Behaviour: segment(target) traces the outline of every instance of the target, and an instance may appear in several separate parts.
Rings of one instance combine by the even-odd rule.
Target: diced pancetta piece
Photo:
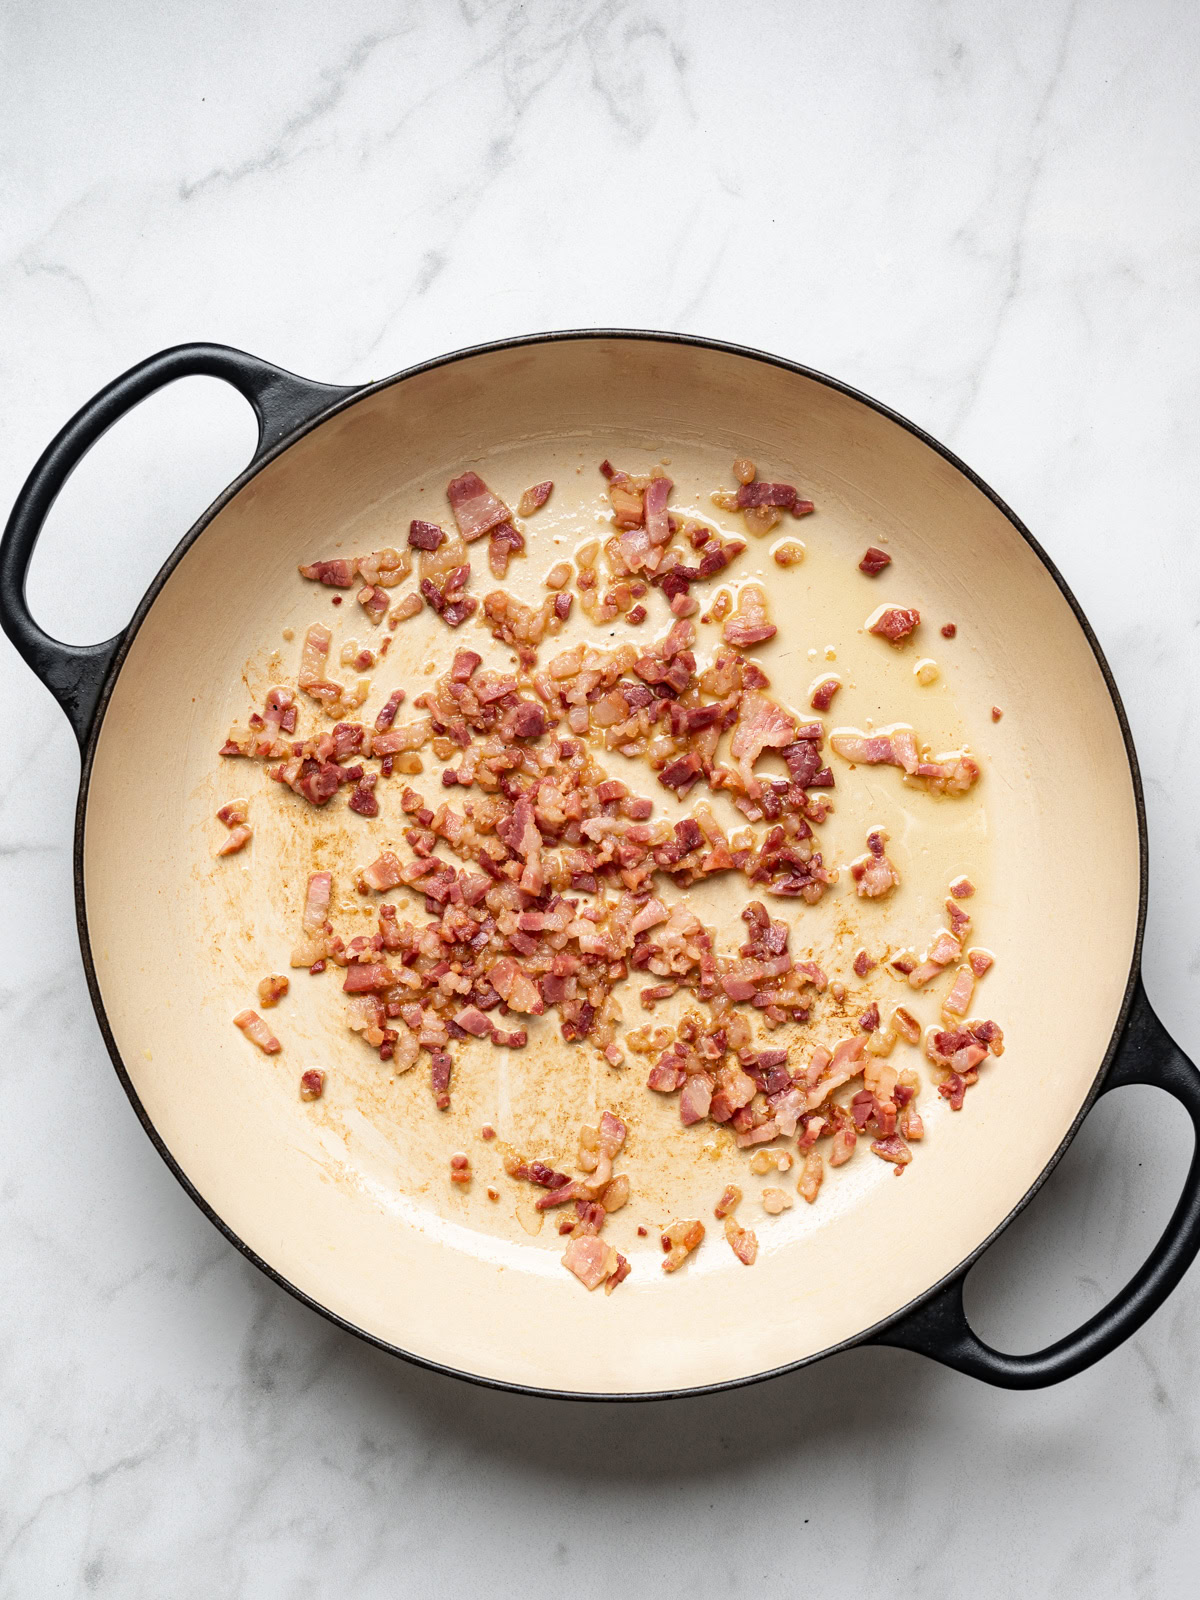
[[[487,977],[492,987],[510,1009],[527,1014],[542,1014],[546,1007],[539,990],[531,977],[511,957],[502,957],[488,970]]]
[[[857,1133],[853,1125],[843,1125],[838,1128],[833,1137],[829,1157],[830,1167],[837,1167],[848,1161],[853,1154],[857,1140]]]
[[[545,504],[554,488],[553,480],[547,480],[525,490],[522,494],[518,506],[518,515],[523,518],[530,516]]]
[[[782,749],[796,739],[796,722],[793,716],[760,691],[752,690],[743,694],[730,745],[730,756],[748,795],[757,796],[761,791],[761,785],[754,775],[753,766],[765,749]]]
[[[754,1264],[757,1255],[758,1243],[756,1235],[752,1230],[742,1228],[732,1215],[726,1215],[724,1221],[725,1236],[738,1260],[748,1266]]]
[[[437,550],[445,540],[446,536],[440,526],[426,521],[414,520],[410,523],[408,543],[411,548],[424,552],[431,553]]]
[[[298,570],[305,579],[333,587],[348,588],[352,585],[356,568],[356,562],[349,559],[333,559],[300,566]]]
[[[347,966],[343,989],[348,994],[378,993],[391,988],[396,981],[396,973],[387,964],[354,962]]]
[[[877,828],[870,831],[867,839],[868,851],[851,863],[850,869],[858,896],[872,899],[886,897],[899,883],[899,875],[894,865],[885,854],[887,835],[885,831]]]
[[[952,795],[965,794],[981,776],[978,763],[964,750],[942,754],[931,761],[922,759],[913,730],[902,724],[879,733],[869,735],[853,728],[836,729],[830,739],[831,747],[847,761],[862,765],[888,764],[902,768],[909,777],[921,781],[930,792]]]
[[[707,1118],[711,1104],[715,1085],[712,1077],[706,1071],[689,1075],[684,1085],[679,1104],[681,1121],[688,1126]]]
[[[704,1239],[705,1231],[703,1223],[697,1219],[673,1222],[662,1234],[662,1245],[666,1253],[662,1265],[663,1272],[670,1273],[678,1269],[690,1253],[694,1251]]]
[[[315,686],[327,683],[326,670],[332,634],[330,628],[316,622],[307,629],[302,648],[297,684],[302,690],[311,691]]]
[[[809,1151],[797,1185],[798,1191],[808,1204],[815,1204],[824,1176],[824,1163],[821,1154],[814,1149]]]
[[[251,839],[253,830],[247,824],[239,824],[231,828],[228,836],[216,852],[217,857],[224,857],[240,852]]]
[[[812,709],[823,713],[829,710],[834,698],[841,686],[841,679],[835,676],[825,676],[811,686],[809,702]]]
[[[766,595],[761,585],[748,582],[741,587],[736,610],[723,624],[722,636],[726,644],[738,649],[746,649],[770,639],[777,633],[777,627],[769,621]]]
[[[258,995],[261,1006],[265,1009],[272,1008],[289,992],[290,981],[285,975],[269,975],[260,981],[258,988]]]
[[[920,1025],[916,1018],[905,1007],[896,1007],[892,1015],[892,1027],[898,1033],[910,1044],[915,1045],[919,1044],[921,1035]]]
[[[667,504],[673,485],[669,478],[661,476],[652,478],[644,493],[643,508],[645,531],[652,546],[661,547],[668,543],[671,537]]]
[[[863,557],[858,564],[859,570],[871,577],[877,576],[879,572],[891,564],[892,558],[888,553],[872,545],[868,547]]]
[[[898,1172],[912,1161],[912,1153],[902,1137],[897,1134],[893,1134],[885,1138],[878,1139],[872,1142],[872,1151],[881,1158],[893,1164]]]
[[[405,692],[402,688],[394,690],[383,707],[378,712],[375,721],[375,729],[381,733],[393,726],[398,709],[405,699]]]
[[[323,930],[329,914],[332,892],[332,874],[328,872],[317,872],[309,875],[302,915],[302,928],[307,933],[317,933]]]
[[[266,1023],[255,1011],[247,1009],[236,1015],[233,1020],[235,1025],[261,1050],[267,1054],[275,1054],[283,1048]]]
[[[736,1209],[742,1199],[742,1190],[735,1185],[727,1185],[714,1208],[714,1215],[720,1220],[730,1216]]]
[[[232,828],[246,822],[248,818],[248,802],[243,799],[237,799],[222,806],[216,813],[217,818],[228,828]]]
[[[970,1007],[975,981],[974,974],[969,963],[959,967],[954,984],[943,1002],[943,1014],[956,1017],[965,1017]]]
[[[561,1262],[590,1292],[598,1287],[617,1270],[618,1262],[618,1252],[596,1235],[585,1234],[569,1240]]]
[[[975,887],[971,880],[963,874],[953,880],[949,886],[951,895],[958,899],[972,898],[975,892]]]
[[[866,621],[865,626],[867,631],[883,638],[893,645],[897,645],[913,633],[920,622],[920,612],[914,609],[891,606],[884,604],[877,608]]]
[[[927,959],[939,966],[945,966],[961,957],[961,947],[958,940],[946,930],[939,929],[929,951]]]
[[[982,978],[994,964],[994,957],[991,952],[981,947],[973,947],[967,950],[967,959],[975,978]]]
[[[378,858],[362,871],[362,880],[369,889],[379,892],[384,892],[404,882],[402,864],[394,852],[384,850]]]
[[[465,542],[470,543],[502,524],[510,523],[512,514],[476,473],[468,471],[451,481],[447,488],[447,494],[460,534]]]

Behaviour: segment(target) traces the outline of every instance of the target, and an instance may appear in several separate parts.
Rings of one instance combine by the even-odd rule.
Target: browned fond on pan
[[[570,1391],[633,1393],[722,1382],[792,1362],[854,1335],[908,1302],[960,1262],[1018,1202],[1062,1139],[1093,1081],[1117,1017],[1136,937],[1138,836],[1130,771],[1112,702],[1085,636],[1049,574],[1000,511],[947,461],[888,418],[821,383],[726,352],[616,339],[558,343],[479,354],[380,390],[320,427],[267,467],[223,510],[170,576],[129,652],[98,740],[85,833],[85,904],[100,988],[115,1038],[146,1111],[183,1171],[226,1224],[285,1278],[340,1316],[402,1350],[484,1377]],[[738,529],[707,502],[739,454],[812,496],[819,512],[750,548],[735,574],[765,576],[781,633],[760,655],[780,698],[801,708],[817,671],[832,665],[847,681],[828,723],[908,720],[940,750],[965,739],[983,759],[984,780],[965,802],[907,791],[894,769],[838,770],[837,811],[824,831],[827,857],[841,864],[860,851],[868,823],[887,825],[905,887],[886,905],[859,910],[845,881],[814,910],[794,907],[793,945],[846,972],[857,945],[921,944],[936,924],[948,876],[965,869],[979,881],[975,936],[999,955],[973,1009],[1001,1021],[1009,1044],[955,1116],[923,1081],[928,1138],[901,1180],[865,1150],[826,1183],[818,1205],[765,1218],[744,1162],[712,1128],[682,1130],[674,1104],[648,1093],[638,1061],[617,1073],[540,1025],[523,1053],[471,1045],[457,1068],[450,1116],[434,1111],[424,1068],[397,1080],[344,1029],[336,976],[293,975],[292,993],[270,1017],[286,1049],[266,1060],[229,1023],[265,972],[284,970],[312,862],[334,868],[343,931],[368,930],[350,871],[402,834],[398,784],[381,784],[382,816],[369,826],[343,806],[314,814],[246,762],[218,762],[216,748],[273,681],[293,681],[302,630],[316,618],[365,643],[372,632],[351,599],[341,608],[296,576],[297,562],[401,542],[411,516],[448,522],[444,484],[473,465],[512,504],[526,485],[553,476],[553,500],[527,524],[530,552],[507,586],[533,594],[550,564],[606,522],[597,463],[603,455],[638,469],[668,458],[677,503]],[[606,1105],[627,1116],[634,1200],[605,1231],[633,1259],[633,1275],[613,1296],[588,1295],[563,1271],[552,1221],[539,1234],[477,1129],[487,1119],[528,1152],[570,1158],[578,1125]],[[414,694],[460,645],[491,646],[481,628],[450,633],[427,614],[399,629],[366,711],[402,682]],[[757,1265],[742,1268],[720,1236],[711,1205],[731,1175],[748,1190],[741,1218],[762,1240]],[[918,606],[926,620],[919,649],[895,653],[860,627],[881,599]],[[682,1273],[663,1276],[655,1228],[676,1215],[705,1217],[711,1236]],[[249,793],[255,841],[241,856],[215,863],[217,804]],[[729,929],[747,895],[742,881],[690,895],[704,917]],[[895,564],[873,583],[854,570],[865,544],[886,542]],[[806,563],[782,572],[767,553],[781,534],[805,540]],[[468,1149],[477,1175],[469,1192],[450,1191],[447,1155]],[[329,1071],[325,1100],[303,1105],[297,1078],[310,1065]],[[876,973],[853,993],[892,1005],[905,994]],[[911,665],[923,653],[942,664],[939,684],[917,689]],[[813,1040],[848,1030],[826,1000]],[[649,794],[648,773],[612,757],[616,770]],[[666,630],[661,609],[643,635]]]

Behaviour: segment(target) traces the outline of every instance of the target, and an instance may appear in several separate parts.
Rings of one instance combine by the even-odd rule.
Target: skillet
[[[1129,1337],[1172,1291],[1200,1246],[1200,1162],[1194,1154],[1176,1211],[1144,1266],[1098,1314],[1046,1350],[1018,1357],[990,1349],[968,1327],[961,1294],[969,1267],[1041,1186],[1101,1093],[1146,1082],[1178,1097],[1200,1129],[1200,1079],[1149,1008],[1139,975],[1146,902],[1146,830],[1136,758],[1117,690],[1089,624],[1052,563],[1016,517],[960,460],[894,412],[831,378],[761,352],[669,334],[589,331],[540,335],[457,352],[360,389],[318,385],[221,345],[180,345],[134,367],[88,402],[45,451],[19,495],[0,548],[0,622],[62,707],[79,739],[82,763],[75,841],[76,913],[89,992],[116,1071],[147,1133],[190,1196],[243,1254],[303,1302],[371,1343],[418,1363],[489,1385],[567,1397],[648,1398],[734,1387],[866,1342],[907,1347],[1002,1387],[1036,1388],[1078,1374]],[[639,1216],[706,1215],[732,1167],[724,1147],[687,1140],[635,1071],[616,1075],[548,1037],[498,1068],[479,1046],[457,1070],[452,1137],[416,1073],[393,1080],[345,1034],[319,984],[299,984],[277,1013],[286,1052],[266,1062],[229,1025],[263,973],[281,969],[313,859],[335,870],[348,917],[352,868],[374,856],[357,817],[281,804],[215,758],[227,729],[295,666],[296,641],[329,599],[296,579],[298,563],[393,544],[411,516],[446,521],[445,482],[472,466],[508,500],[543,477],[556,480],[515,587],[530,596],[591,518],[602,534],[601,457],[641,470],[666,458],[680,498],[701,513],[739,455],[815,500],[805,564],[784,574],[754,545],[739,576],[761,574],[782,629],[763,659],[780,700],[800,706],[813,673],[835,658],[846,685],[837,722],[911,721],[939,749],[966,738],[985,768],[976,803],[932,805],[889,769],[861,769],[838,787],[830,848],[844,861],[881,818],[923,863],[903,909],[881,910],[872,936],[896,944],[936,916],[948,875],[970,869],[980,938],[999,955],[985,1001],[1009,1041],[957,1116],[934,1104],[925,1145],[898,1185],[883,1162],[856,1161],[820,1199],[777,1219],[751,1272],[715,1239],[673,1278],[659,1273],[654,1226],[619,1294],[585,1296],[518,1206],[445,1191],[445,1155],[491,1118],[507,1138],[558,1149],[599,1104],[628,1115]],[[28,613],[24,580],[43,521],[72,469],[108,426],[166,383],[196,373],[224,378],[254,406],[261,435],[252,462],[178,544],[122,634],[87,648],[55,642]],[[934,692],[917,689],[907,660],[862,635],[864,615],[883,598],[957,625]],[[386,683],[417,684],[449,658],[445,630],[425,613],[396,632]],[[217,805],[252,787],[253,847],[214,869]],[[847,935],[828,896],[802,926],[814,950]],[[865,544],[884,542],[895,559],[880,588],[854,571]],[[329,1091],[316,1108],[299,1101],[295,1076],[309,1066],[331,1067]],[[716,925],[735,918],[745,894],[714,888],[702,914]]]

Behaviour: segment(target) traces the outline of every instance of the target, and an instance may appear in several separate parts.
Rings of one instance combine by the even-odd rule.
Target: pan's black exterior
[[[130,369],[82,408],[44,452],[19,495],[0,545],[0,625],[64,709],[81,745],[82,769],[75,835],[75,888],[80,941],[91,999],[117,1073],[147,1133],[184,1189],[234,1245],[270,1277],[315,1311],[373,1345],[424,1366],[491,1387],[580,1399],[652,1399],[711,1392],[765,1379],[857,1345],[873,1343],[905,1347],[1004,1388],[1027,1389],[1050,1385],[1085,1370],[1131,1336],[1172,1292],[1200,1249],[1200,1073],[1169,1037],[1149,1005],[1139,974],[1147,895],[1147,853],[1145,812],[1135,751],[1116,685],[1089,624],[1056,568],[1019,519],[965,464],[916,426],[879,403],[832,378],[769,354],[708,339],[633,330],[583,330],[539,335],[465,349],[364,388],[339,388],[307,381],[240,351],[207,343],[173,347]],[[685,344],[764,362],[828,386],[881,413],[938,452],[994,503],[1038,556],[1073,610],[1104,675],[1122,731],[1134,786],[1139,835],[1140,893],[1134,955],[1118,1022],[1094,1084],[1064,1140],[1012,1214],[957,1267],[909,1306],[851,1339],[784,1367],[710,1386],[655,1394],[595,1395],[504,1383],[432,1362],[387,1344],[318,1304],[260,1258],[213,1212],[176,1163],[139,1102],[109,1027],[95,972],[87,925],[83,873],[83,827],[96,742],[106,707],[130,644],[172,569],[227,502],[261,469],[319,422],[369,393],[436,367],[495,350],[590,338]],[[223,377],[249,400],[259,421],[259,441],[250,465],[194,526],[167,560],[125,632],[101,644],[81,648],[56,642],[35,624],[24,599],[27,570],[44,520],[70,473],[98,438],[133,406],[176,378],[192,375]],[[1153,1085],[1177,1097],[1190,1115],[1197,1139],[1179,1203],[1148,1260],[1112,1301],[1074,1333],[1037,1353],[1013,1357],[986,1346],[971,1330],[963,1309],[963,1286],[970,1268],[1044,1183],[1100,1095],[1133,1082]]]

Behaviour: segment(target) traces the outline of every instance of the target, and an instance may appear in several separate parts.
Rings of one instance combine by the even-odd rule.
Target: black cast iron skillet
[[[150,1138],[185,1189],[229,1239],[261,1269],[312,1308],[371,1342],[422,1364],[482,1383],[539,1392],[537,1384],[510,1384],[413,1354],[375,1336],[310,1297],[252,1250],[205,1201],[166,1146],[138,1098],[106,1018],[85,914],[83,868],[84,825],[97,742],[105,711],[133,639],[172,571],[234,494],[320,422],[390,384],[492,351],[531,350],[556,341],[590,339],[643,340],[729,354],[787,371],[849,397],[920,439],[989,498],[1036,554],[1069,603],[1103,673],[1122,731],[1133,777],[1140,848],[1140,898],[1133,958],[1118,1022],[1094,1083],[1062,1143],[1007,1219],[950,1273],[893,1316],[831,1349],[874,1343],[905,1347],[997,1385],[1020,1390],[1045,1386],[1079,1374],[1132,1335],[1172,1292],[1200,1247],[1200,1155],[1194,1152],[1175,1213],[1146,1262],[1111,1302],[1071,1334],[1037,1353],[1013,1357],[989,1347],[972,1332],[963,1310],[963,1285],[972,1264],[1043,1184],[1098,1097],[1112,1089],[1135,1083],[1154,1085],[1179,1099],[1200,1132],[1200,1077],[1153,1014],[1140,979],[1140,957],[1146,905],[1146,826],[1135,754],[1115,684],[1086,619],[1050,561],[1011,511],[956,457],[897,414],[828,377],[771,356],[709,341],[661,334],[619,332],[551,334],[463,351],[362,389],[315,384],[239,351],[210,344],[181,345],[149,358],[110,384],[78,412],[43,453],[19,495],[0,546],[0,622],[22,656],[60,703],[79,740],[83,764],[74,844],[78,928],[91,998],[117,1072]],[[259,443],[247,470],[192,528],[165,564],[126,631],[90,647],[61,644],[44,632],[30,614],[25,598],[26,573],[45,518],[72,470],[106,430],[139,402],[179,377],[216,376],[233,385],[253,406],[259,425]],[[698,1393],[732,1385],[719,1383],[688,1387]],[[747,1382],[773,1374],[763,1371],[732,1381]]]

